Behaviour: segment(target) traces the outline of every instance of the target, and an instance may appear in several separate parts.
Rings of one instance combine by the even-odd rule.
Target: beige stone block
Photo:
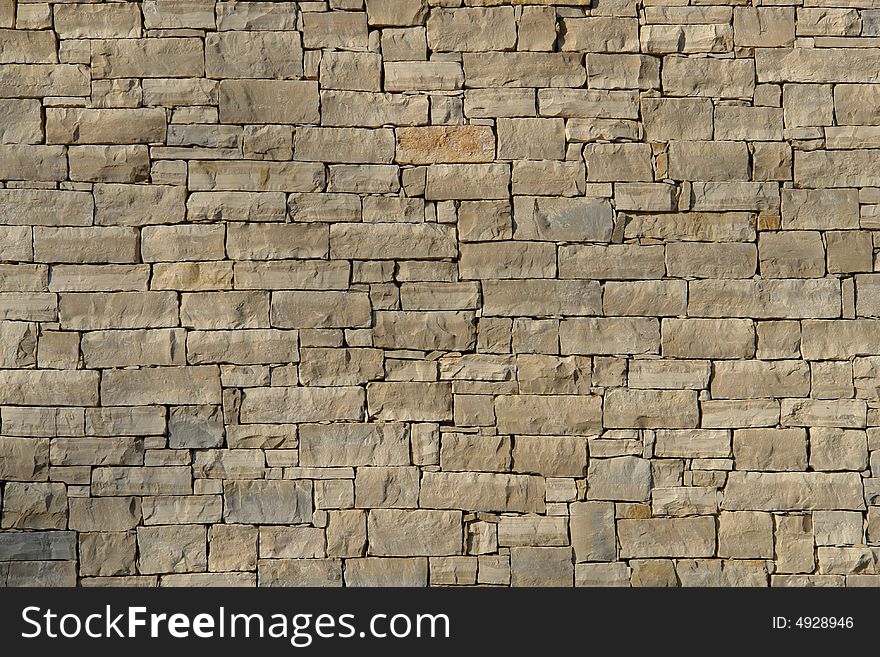
[[[664,273],[663,250],[661,246],[649,245],[612,244],[607,245],[564,245],[559,248],[558,255],[560,278],[609,279],[628,279],[661,278]]]
[[[830,82],[853,83],[872,83],[878,81],[874,68],[880,59],[880,54],[870,49],[858,49],[858,52],[847,48],[826,48],[820,53],[808,48],[783,49],[777,50],[773,48],[758,48],[755,52],[755,65],[759,82],[823,83]]]
[[[689,296],[688,313],[695,316],[714,317],[792,318],[811,317],[837,317],[840,313],[840,295],[838,282],[830,279],[789,279],[771,280],[708,280],[692,281],[689,285]]]
[[[414,467],[362,467],[357,469],[354,485],[355,489],[355,506],[368,509],[381,508],[414,508],[418,506],[419,486],[419,469]]]
[[[440,52],[445,51],[461,52],[468,51],[493,51],[514,49],[517,39],[516,21],[513,7],[487,7],[485,8],[433,9],[427,21],[427,32],[428,44],[432,51]]]
[[[347,423],[331,425],[309,424],[302,425],[300,429],[300,465],[310,467],[373,466],[393,466],[408,465],[410,461],[410,440],[407,425],[400,423],[370,424]]]
[[[460,473],[432,472],[424,472],[422,476],[419,503],[423,508],[458,509],[474,511],[507,511],[527,513],[542,513],[544,509],[544,480],[540,477],[525,475],[464,472]]]
[[[586,73],[582,61],[582,55],[575,53],[562,53],[494,52],[486,53],[463,54],[463,60],[465,79],[469,88],[519,87],[580,87],[586,80]]]
[[[371,26],[402,26],[423,24],[428,12],[428,5],[427,0],[367,0],[366,7],[368,21]]]
[[[816,510],[863,510],[864,506],[860,477],[855,473],[821,473],[817,472],[779,473],[732,472],[729,476],[721,508],[728,510],[805,511]]]
[[[538,90],[538,96],[540,115],[553,117],[609,119],[637,119],[639,115],[638,95],[632,91],[626,91],[551,88]]]
[[[427,586],[428,578],[428,559],[423,557],[403,558],[368,557],[350,559],[346,560],[345,578],[346,586],[359,587],[386,587],[390,586],[413,587],[422,587]]]
[[[57,144],[103,144],[134,143],[143,144],[164,142],[166,133],[166,115],[162,109],[94,109],[60,108],[46,110],[46,143]]]
[[[586,442],[581,436],[520,436],[515,437],[513,452],[513,471],[521,473],[536,474],[548,477],[583,477],[587,463]]]
[[[662,74],[662,88],[666,93],[676,96],[702,96],[726,98],[749,98],[754,94],[755,80],[755,72],[753,62],[743,59],[719,59],[670,56],[665,59]]]
[[[139,499],[134,497],[72,497],[68,499],[69,509],[69,528],[81,532],[95,532],[99,531],[122,532],[135,528],[141,522],[141,504]]]
[[[692,389],[699,390],[707,387],[710,374],[710,365],[707,361],[695,360],[671,360],[635,359],[630,362],[628,377],[628,387],[635,388],[677,389]]]
[[[515,241],[502,241],[489,244],[461,244],[460,251],[459,271],[461,278],[466,280],[479,279],[504,279],[553,278],[556,271],[556,245],[537,242]]]
[[[746,143],[741,141],[684,141],[676,140],[670,142],[668,148],[669,166],[668,176],[675,180],[728,181],[749,179],[749,153]]]
[[[642,25],[640,31],[640,40],[642,51],[654,54],[662,54],[679,52],[686,53],[722,53],[732,51],[733,41],[733,32],[729,24],[686,24],[682,25]]]
[[[595,315],[600,313],[600,286],[595,282],[539,280],[530,281],[510,280],[489,281],[483,283],[484,304],[483,309],[484,315],[519,316]]]
[[[66,178],[66,155],[63,147],[55,146],[20,144],[6,144],[0,146],[0,177],[7,180],[58,181]]]
[[[511,438],[504,436],[484,436],[461,433],[444,433],[441,438],[440,451],[440,466],[445,471],[510,471],[512,462],[511,455]]]
[[[544,586],[549,587],[572,587],[574,568],[572,561],[572,551],[570,547],[516,547],[511,549],[511,586],[524,587]]]
[[[208,34],[205,41],[205,69],[207,77],[216,78],[296,78],[303,74],[303,54],[300,34],[296,32],[246,31],[224,31]]]
[[[564,121],[560,119],[522,118],[498,118],[496,125],[498,140],[498,159],[559,160],[563,159],[565,155],[565,138]]]
[[[810,464],[814,471],[838,471],[842,470],[861,471],[868,466],[868,449],[865,431],[859,430],[845,429],[824,427],[812,427],[810,431]]]
[[[358,510],[342,510],[329,512],[326,533],[327,554],[331,556],[352,557],[359,557],[363,555],[367,545],[366,522],[366,512]],[[353,562],[349,561],[347,567]],[[346,573],[347,578],[349,568]]]
[[[565,162],[549,160],[533,161],[513,161],[512,168],[511,190],[515,196],[524,195],[560,196],[568,197],[580,195],[585,189],[585,176],[586,170],[583,162]]]
[[[711,139],[713,132],[713,110],[711,101],[707,99],[687,98],[668,98],[646,97],[641,100],[641,107],[646,137],[653,141],[668,141],[672,139]]]
[[[508,164],[438,164],[429,168],[427,174],[427,184],[425,196],[428,200],[507,199],[510,179],[510,170]]]
[[[801,361],[729,361],[716,363],[710,391],[714,399],[736,398],[807,397],[810,392],[810,374],[808,365]]]
[[[139,39],[114,39],[96,40],[92,42],[92,66],[93,76],[100,78],[162,77],[198,77],[203,75],[205,71],[202,40],[195,38],[157,38]]]
[[[377,509],[368,513],[368,531],[369,541],[368,554],[380,556],[435,556],[461,554],[462,542],[461,512],[423,509],[414,510]]]
[[[382,421],[442,421],[452,419],[452,390],[449,383],[403,382],[373,382],[367,385],[367,403],[370,416]]]
[[[257,565],[257,555],[258,533],[257,528],[244,525],[213,525],[208,532],[209,547],[208,564],[209,571],[225,571],[254,570]]]
[[[464,83],[464,76],[461,64],[457,62],[445,61],[416,62],[411,61],[404,62],[386,62],[384,66],[384,74],[385,90],[391,92],[438,91],[452,91],[463,88]]]
[[[559,333],[561,353],[568,354],[604,355],[656,353],[659,349],[660,333],[658,320],[646,318],[610,318],[574,318],[562,320]]]
[[[256,388],[246,393],[241,405],[241,419],[243,423],[280,422],[313,422],[335,420],[362,420],[365,393],[361,387],[300,387],[292,386],[287,387]]]
[[[109,3],[103,6],[91,5],[78,6],[67,4],[55,5],[53,25],[56,33],[63,39],[126,38],[141,36],[141,13],[136,6],[125,3]]]
[[[604,426],[614,428],[691,428],[697,426],[699,419],[696,392],[681,390],[632,390],[616,388],[608,391],[604,399]]]
[[[228,481],[224,483],[224,519],[230,523],[261,524],[291,524],[312,522],[312,485],[311,481],[254,480],[252,481]]]
[[[737,469],[755,471],[806,471],[807,458],[806,432],[802,429],[738,429],[734,431],[733,442],[734,457]]]
[[[588,182],[649,181],[654,180],[651,150],[647,144],[623,143],[619,144],[587,144],[584,149],[584,158],[586,162]]]
[[[493,161],[495,154],[495,137],[490,127],[474,125],[451,126],[402,127],[396,130],[397,140],[395,160],[402,164],[476,163]]]
[[[134,370],[114,370],[105,372],[101,382],[101,398],[104,403],[110,405],[177,404],[203,404],[220,403],[220,385],[218,368],[211,366],[196,366],[194,367],[171,367]]]
[[[718,507],[718,499],[717,488],[705,486],[687,486],[659,487],[655,486],[651,492],[652,504],[651,512],[653,516],[666,516],[683,517],[697,515],[711,515],[717,513]]]
[[[803,357],[810,360],[819,359],[847,359],[853,356],[870,355],[875,352],[875,332],[878,325],[875,320],[865,319],[832,322],[827,320],[807,321],[803,323],[802,349]]]
[[[699,557],[714,556],[716,544],[715,519],[709,517],[695,517],[691,518],[665,518],[621,520],[618,523],[618,534],[622,558],[640,557],[645,558],[668,557]]]
[[[789,46],[794,42],[795,32],[795,8],[757,8],[735,7],[733,18],[734,42],[737,46],[754,47],[774,47]]]
[[[2,73],[0,73],[0,98],[40,98],[54,96],[88,96],[90,87],[89,76],[86,66],[62,64],[4,64]]]
[[[67,528],[68,504],[67,489],[63,483],[32,483],[6,482],[3,503],[2,529],[63,529]]]
[[[867,410],[865,401],[860,400],[844,399],[831,401],[825,400],[809,400],[787,399],[782,401],[781,410],[781,423],[785,426],[864,428],[867,422],[866,417]]]
[[[587,475],[588,486],[587,495],[590,500],[633,501],[647,501],[651,493],[651,466],[648,460],[632,456],[622,456],[617,458],[601,459],[591,459]]]
[[[568,544],[568,520],[562,517],[521,516],[515,517],[501,517],[498,526],[498,544],[503,547],[508,546],[518,547],[529,546],[563,546]]]
[[[683,281],[661,280],[656,281],[611,281],[604,283],[603,310],[606,315],[615,316],[673,316],[685,314],[687,303],[687,284]]]
[[[193,493],[191,469],[187,466],[118,467],[97,467],[92,471],[91,491],[94,496],[101,496],[189,495]]]
[[[428,101],[426,97],[401,94],[373,93],[328,90],[321,92],[321,120],[324,125],[335,126],[349,126],[380,127],[387,124],[402,126],[424,125],[428,123]]]
[[[564,435],[596,435],[601,425],[601,399],[594,395],[520,395],[504,395],[496,397],[495,410],[499,431],[506,433]]]
[[[260,586],[281,587],[335,587],[342,586],[343,577],[341,560],[329,559],[261,559],[258,563],[258,580]]]
[[[35,144],[42,141],[43,131],[41,119],[41,106],[38,100],[16,99],[0,100],[0,118],[2,118],[2,127],[0,127],[0,143],[7,144]]]
[[[613,228],[613,212],[609,203],[606,199],[554,198],[526,197],[514,198],[515,239],[523,240],[576,241],[591,241],[606,242],[610,241]],[[565,247],[573,250],[580,249],[598,249],[602,247],[579,247]]]
[[[221,82],[219,89],[220,119],[225,123],[310,123],[319,121],[319,103],[318,86],[315,82],[298,80],[244,80],[228,79]]]
[[[415,258],[434,259],[454,256],[456,251],[454,233],[450,227],[434,224],[413,224],[404,226],[394,223],[377,223],[368,225],[344,224],[332,225],[330,229],[330,250],[332,258],[373,259],[396,259]]]
[[[759,238],[758,247],[761,275],[768,278],[809,278],[820,277],[825,274],[825,248],[819,232],[807,231],[784,231],[780,232],[762,232]]]
[[[587,55],[587,66],[588,83],[591,88],[602,89],[644,89],[659,88],[660,84],[660,59],[642,55],[600,54],[591,53]]]

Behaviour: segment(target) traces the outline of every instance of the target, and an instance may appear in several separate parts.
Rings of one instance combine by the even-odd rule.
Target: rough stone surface
[[[880,266],[880,4],[875,0],[756,3],[722,0],[629,3],[610,0],[335,0],[314,2],[0,0],[0,585],[486,586],[684,586],[865,585],[880,577]]]

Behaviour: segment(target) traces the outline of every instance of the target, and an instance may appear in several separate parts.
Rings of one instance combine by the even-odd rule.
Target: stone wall
[[[795,0],[788,6],[751,6],[747,0],[346,0],[286,2],[0,0],[0,583],[85,585],[874,585],[880,581],[880,275],[872,273],[880,218],[880,4],[875,0]]]

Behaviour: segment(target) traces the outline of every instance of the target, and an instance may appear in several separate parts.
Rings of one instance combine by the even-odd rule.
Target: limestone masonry
[[[296,585],[707,586],[880,585],[880,274],[874,256],[880,241],[880,0],[562,0],[339,0],[290,2],[0,0],[0,585]]]

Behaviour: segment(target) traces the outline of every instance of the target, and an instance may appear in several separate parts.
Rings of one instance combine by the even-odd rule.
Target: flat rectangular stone
[[[369,224],[335,224],[330,226],[330,249],[331,257],[363,260],[376,259],[407,259],[411,258],[434,259],[453,257],[457,254],[454,232],[451,227],[435,224],[413,224],[401,225],[397,223],[373,223]]]
[[[856,473],[830,473],[808,472],[774,473],[733,472],[729,474],[721,508],[728,510],[805,511],[844,509],[861,510],[865,509],[860,476]]]
[[[392,509],[373,509],[368,513],[367,528],[369,539],[368,554],[383,556],[432,556],[462,554],[462,541],[461,512],[423,509],[414,510]]]
[[[246,423],[313,422],[339,420],[359,420],[363,418],[365,395],[363,388],[355,387],[314,387],[274,387],[253,389],[245,394],[241,407],[241,422]]]
[[[768,48],[757,48],[755,52],[755,65],[759,82],[791,82],[814,83],[830,82],[853,83],[880,83],[880,53],[873,49],[825,48],[818,50],[807,48],[784,49]]]
[[[226,31],[210,33],[206,36],[204,50],[206,76],[212,78],[293,78],[300,77],[303,72],[303,52],[300,33],[295,31]]]
[[[610,242],[613,225],[611,205],[606,199],[576,199],[525,197],[516,196],[514,200],[514,213],[515,223],[514,238],[526,240],[571,241]]]
[[[711,517],[694,517],[692,518],[669,518],[625,519],[618,522],[618,537],[620,542],[622,558],[687,557],[709,557],[714,555],[716,544],[715,519]]]
[[[463,61],[466,87],[471,88],[496,87],[580,87],[586,80],[586,72],[582,62],[582,56],[574,53],[506,53],[484,53],[464,54]]]
[[[221,81],[219,88],[219,98],[220,118],[222,123],[311,123],[320,121],[318,85],[314,81],[292,80],[241,80],[229,79]]]
[[[450,312],[426,311],[376,311],[375,316],[375,326],[373,330],[373,346],[396,349],[444,350],[465,351],[472,349],[476,342],[476,325],[474,313],[465,311]]]
[[[151,404],[220,404],[221,398],[219,371],[216,366],[194,366],[192,367],[164,367],[135,370],[113,370],[105,372],[101,382],[101,398],[103,403],[108,405],[133,406]]]
[[[794,159],[794,177],[797,184],[801,186],[834,188],[839,187],[867,187],[880,186],[880,174],[877,173],[880,166],[880,149],[862,150],[797,152]]]
[[[76,560],[76,532],[70,531],[43,531],[41,532],[6,532],[0,533],[0,560],[5,561],[72,560]]]
[[[90,78],[87,66],[64,64],[4,64],[0,73],[0,98],[41,98],[55,96],[88,96],[90,92]]]
[[[54,370],[7,370],[0,370],[0,404],[39,406],[50,404],[60,406],[95,406],[98,402],[97,388],[100,377],[98,371]]]
[[[422,477],[419,501],[421,506],[431,508],[493,511],[544,512],[544,486],[542,478],[526,475],[518,475],[483,473],[451,473],[425,472]]]
[[[596,435],[601,427],[601,399],[597,396],[583,395],[502,395],[495,398],[495,413],[499,430],[504,433],[564,435]]]
[[[201,77],[205,72],[203,43],[201,39],[191,38],[149,38],[147,39],[116,39],[96,40],[92,42],[92,75],[99,78],[162,77]]]
[[[601,291],[598,282],[582,281],[528,280],[498,280],[483,282],[483,316],[552,316],[597,315],[601,313]]]
[[[379,465],[390,466],[409,464],[409,432],[406,424],[398,423],[368,424],[350,423],[330,425],[306,424],[300,428],[300,462],[302,466],[311,467]]]
[[[685,390],[633,390],[621,388],[616,388],[607,392],[604,398],[604,425],[609,428],[687,428],[696,427],[699,422],[699,413],[696,392]]]
[[[561,354],[572,354],[603,355],[658,353],[660,345],[660,328],[658,320],[650,318],[627,318],[601,317],[599,318],[567,318],[562,320],[559,331]]]
[[[92,470],[91,491],[94,496],[113,496],[174,495],[192,495],[192,469],[188,466],[152,466],[150,467],[99,467]]]
[[[689,286],[688,315],[700,317],[749,317],[758,319],[785,318],[829,318],[841,316],[839,283],[834,279],[780,279],[776,280],[704,280],[692,281]]]
[[[189,162],[189,188],[194,191],[255,191],[314,192],[322,190],[325,185],[325,174],[323,165],[315,163],[249,161],[245,160],[227,161],[200,160]]]

